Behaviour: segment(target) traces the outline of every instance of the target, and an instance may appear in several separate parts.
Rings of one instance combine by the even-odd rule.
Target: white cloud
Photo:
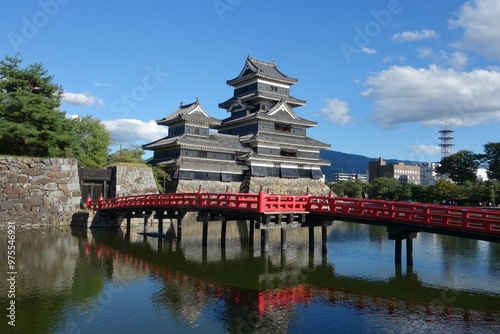
[[[449,20],[451,28],[461,28],[464,32],[461,40],[454,44],[456,47],[474,52],[490,59],[500,60],[500,43],[497,42],[500,40],[500,2],[497,0],[471,0],[463,4],[455,20]]]
[[[415,122],[430,126],[439,125],[445,120],[457,126],[466,126],[491,123],[500,121],[500,100],[496,98],[500,93],[500,72],[495,70],[484,70],[478,69],[468,72],[462,72],[452,69],[445,69],[432,64],[428,69],[420,68],[393,66],[386,70],[371,75],[366,81],[368,88],[361,95],[374,101],[371,119],[378,125],[382,127],[396,127],[401,124]]]
[[[367,54],[375,54],[378,52],[374,49],[365,47],[362,47],[361,51]]]
[[[412,151],[415,154],[431,156],[435,156],[440,154],[441,150],[441,147],[436,145],[426,145],[423,144],[419,145],[408,145],[408,146]]]
[[[112,87],[112,85],[108,83],[99,82],[95,82],[94,85],[97,87]]]
[[[417,48],[417,52],[420,58],[428,58],[437,59],[438,57],[434,51],[429,47],[425,46],[427,47],[421,47]]]
[[[328,99],[326,105],[321,109],[321,113],[327,117],[327,119],[334,123],[338,124],[343,125],[354,122],[354,118],[349,115],[349,110],[347,102],[336,99]]]
[[[382,63],[386,63],[395,62],[404,63],[406,62],[406,58],[404,56],[400,55],[387,55],[382,59]]]
[[[468,56],[462,52],[458,51],[451,54],[449,60],[449,64],[454,68],[460,70],[464,69],[467,65],[468,61]]]
[[[435,62],[440,63],[445,63],[450,65],[454,68],[458,70],[464,69],[467,65],[469,60],[468,56],[464,53],[459,51],[454,52],[450,54],[444,51],[435,52],[434,50],[428,47],[421,47],[416,49],[420,58],[427,58],[431,59]]]
[[[93,106],[97,108],[101,107],[105,105],[103,100],[99,98],[88,93],[74,93],[65,91],[63,94],[62,101],[73,105],[85,107]]]
[[[142,140],[145,143],[157,140],[167,136],[168,132],[168,128],[164,126],[160,126],[153,120],[146,122],[136,119],[117,119],[113,120],[105,121],[102,122],[111,133],[112,139],[113,141],[126,146]]]
[[[392,36],[392,40],[399,42],[415,41],[419,40],[428,39],[438,38],[439,34],[432,30],[426,29],[422,29],[424,30],[411,32],[412,31],[406,31],[402,33],[397,33]]]

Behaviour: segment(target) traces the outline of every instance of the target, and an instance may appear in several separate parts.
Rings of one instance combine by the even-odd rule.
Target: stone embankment
[[[82,201],[76,159],[55,158],[51,159],[31,158],[23,158],[0,156],[0,225],[5,225],[13,222],[17,225],[33,226],[56,225],[69,225],[73,215],[80,207]]]

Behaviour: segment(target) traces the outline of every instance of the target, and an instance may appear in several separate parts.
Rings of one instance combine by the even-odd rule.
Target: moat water
[[[260,250],[260,233],[256,230],[253,250],[248,247],[248,227],[246,222],[228,222],[227,231],[228,238],[225,250],[220,248],[220,223],[210,223],[207,249],[201,247],[202,222],[183,223],[183,240],[179,243],[173,238],[162,239],[146,237],[133,230],[129,236],[121,230],[90,230],[78,228],[15,229],[15,243],[10,243],[7,229],[0,230],[0,271],[3,278],[0,287],[0,303],[2,311],[0,333],[320,333],[500,333],[500,244],[420,233],[414,241],[414,264],[406,267],[403,249],[403,266],[396,266],[394,259],[394,241],[388,240],[385,228],[336,221],[328,230],[328,253],[322,255],[320,228],[316,237],[318,242],[313,254],[309,252],[307,229],[288,230],[286,250],[281,250],[279,230],[270,232],[269,252],[262,254]],[[8,244],[15,246],[14,268],[8,268]],[[15,300],[15,323],[11,322],[9,306]],[[15,280],[7,281],[13,275]]]

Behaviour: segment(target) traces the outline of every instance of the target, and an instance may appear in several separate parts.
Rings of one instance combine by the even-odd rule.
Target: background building
[[[381,157],[377,160],[369,162],[369,177],[368,181],[371,182],[375,179],[379,177],[395,178],[403,183],[420,184],[421,180],[421,175],[420,166],[412,165],[405,165],[403,162],[387,164]]]
[[[420,167],[420,184],[423,185],[435,185],[437,178],[438,180],[438,176],[435,170],[439,165],[439,163],[433,162],[429,162],[427,163],[423,163],[419,165]]]
[[[363,182],[368,182],[368,177],[366,174],[348,173],[334,173],[333,175],[332,182],[350,181],[359,180]]]

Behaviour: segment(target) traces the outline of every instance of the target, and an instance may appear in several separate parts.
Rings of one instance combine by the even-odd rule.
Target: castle
[[[290,95],[290,87],[297,83],[297,79],[285,75],[277,67],[276,63],[258,60],[248,56],[242,69],[237,77],[226,82],[235,89],[233,96],[218,105],[231,115],[222,120],[211,117],[205,110],[197,98],[195,102],[181,106],[176,110],[156,123],[169,127],[168,136],[144,145],[143,149],[155,151],[150,164],[162,166],[169,174],[171,181],[166,183],[166,192],[195,192],[200,186],[205,191],[257,192],[261,189],[274,193],[287,194],[304,194],[308,188],[311,194],[326,194],[329,189],[324,183],[324,177],[320,168],[331,163],[320,159],[320,150],[330,148],[328,144],[306,136],[307,129],[316,126],[316,122],[299,117],[293,109],[302,106],[307,103]]]

